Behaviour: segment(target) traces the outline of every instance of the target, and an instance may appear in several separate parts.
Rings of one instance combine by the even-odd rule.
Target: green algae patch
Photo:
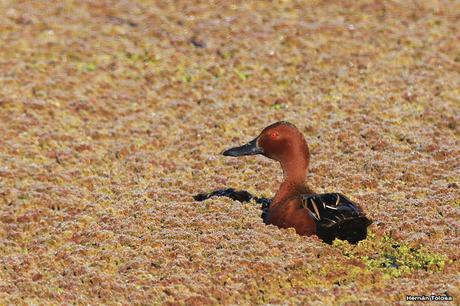
[[[456,199],[455,199],[449,202],[452,206],[459,207],[460,207],[460,198]]]
[[[241,81],[246,81],[249,77],[250,75],[247,73],[239,69],[236,69],[235,67],[234,71],[235,73]]]
[[[434,273],[442,271],[447,264],[453,262],[444,254],[439,254],[428,250],[422,246],[412,246],[388,236],[377,236],[370,231],[367,239],[360,242],[354,247],[346,242],[337,239],[333,242],[333,246],[341,251],[345,257],[359,260],[365,264],[367,270],[372,271],[379,271],[383,273],[384,278],[391,278],[405,276],[417,270],[429,271]]]

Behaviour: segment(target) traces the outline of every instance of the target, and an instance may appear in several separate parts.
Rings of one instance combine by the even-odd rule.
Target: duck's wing
[[[356,243],[361,240],[366,238],[367,234],[367,227],[373,222],[367,218],[358,204],[353,202],[343,195],[339,193],[327,193],[323,194],[304,195],[301,199],[304,207],[315,220],[317,224],[317,236],[326,242],[331,243],[336,238],[349,241],[351,243]]]

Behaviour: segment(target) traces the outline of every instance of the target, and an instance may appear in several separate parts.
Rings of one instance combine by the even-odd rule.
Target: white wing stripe
[[[317,219],[320,220],[321,216],[320,218],[320,214],[319,212],[316,204],[313,199],[310,199],[312,203],[314,209],[318,217]]]

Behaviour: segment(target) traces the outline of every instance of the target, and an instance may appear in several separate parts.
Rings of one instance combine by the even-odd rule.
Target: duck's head
[[[292,123],[281,121],[273,124],[263,129],[261,133],[254,139],[248,143],[242,146],[232,148],[227,150],[222,153],[223,155],[236,157],[240,156],[261,154],[271,159],[277,160],[283,164],[304,161],[308,165],[309,154],[307,144],[303,135]]]

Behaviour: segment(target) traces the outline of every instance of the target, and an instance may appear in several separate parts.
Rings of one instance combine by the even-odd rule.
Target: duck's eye
[[[274,131],[275,132],[270,132],[269,135],[272,139],[276,139],[279,135],[279,133]]]

